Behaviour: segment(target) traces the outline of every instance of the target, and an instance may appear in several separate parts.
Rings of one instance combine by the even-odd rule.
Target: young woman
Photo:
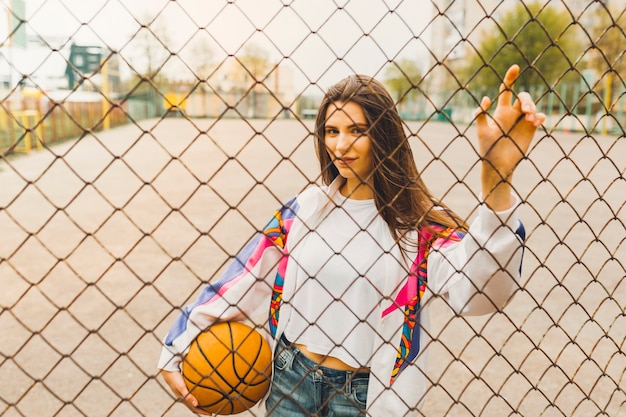
[[[196,413],[205,414],[185,386],[180,371],[181,358],[198,333],[218,321],[247,320],[266,310],[275,353],[272,386],[266,402],[266,416],[415,416],[427,389],[425,355],[418,355],[421,347],[428,343],[428,298],[436,294],[443,297],[458,314],[485,314],[502,308],[512,296],[520,270],[524,232],[515,212],[518,201],[511,187],[512,174],[526,152],[537,129],[545,120],[527,93],[519,93],[513,101],[512,86],[520,71],[516,64],[507,71],[493,116],[486,116],[492,101],[484,97],[476,114],[479,150],[482,160],[481,185],[483,203],[470,227],[431,195],[421,179],[394,103],[384,86],[368,76],[350,76],[329,89],[322,102],[315,126],[316,146],[324,187],[312,186],[279,209],[263,231],[241,251],[218,282],[208,284],[195,304],[185,307],[166,338],[158,367],[176,397]]]

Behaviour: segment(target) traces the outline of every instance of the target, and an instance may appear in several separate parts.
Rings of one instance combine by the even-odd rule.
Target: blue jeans
[[[359,373],[337,370],[321,366],[306,357],[292,344],[283,337],[277,345],[274,359],[273,372],[273,381],[266,404],[266,417],[309,417],[313,416],[336,417],[366,417],[365,412],[369,373]]]

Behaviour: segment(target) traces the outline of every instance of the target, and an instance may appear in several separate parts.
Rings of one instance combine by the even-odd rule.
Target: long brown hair
[[[352,75],[338,82],[327,91],[320,105],[315,125],[316,149],[320,164],[323,184],[329,185],[339,174],[325,145],[325,127],[328,106],[332,103],[339,102],[345,103],[353,102],[361,106],[368,124],[367,133],[371,141],[371,147],[373,168],[372,175],[375,203],[380,214],[389,226],[392,235],[396,241],[404,241],[408,233],[433,223],[457,229],[466,229],[467,225],[459,216],[435,199],[420,177],[404,127],[393,100],[383,84],[371,77],[360,75]]]

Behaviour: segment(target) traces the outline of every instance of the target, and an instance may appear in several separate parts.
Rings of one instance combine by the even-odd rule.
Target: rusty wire
[[[375,29],[394,13],[404,48],[416,42],[426,47],[428,61],[421,78],[400,96],[413,99],[418,113],[405,121],[422,174],[436,195],[469,219],[477,209],[477,162],[470,114],[483,92],[466,88],[455,53],[476,50],[484,29],[505,31],[499,18],[518,1],[432,1],[433,17],[417,30],[403,13],[408,2],[377,2],[367,24],[349,15],[358,2],[324,2],[317,22],[309,25],[301,2],[281,2],[262,25],[246,14],[246,5],[230,1],[204,7],[205,18],[183,1],[162,2],[148,20],[121,1],[107,0],[88,19],[61,1],[57,2],[77,27],[61,44],[64,49],[85,29],[91,29],[104,49],[103,62],[118,62],[137,77],[120,96],[108,97],[97,78],[104,65],[85,75],[73,91],[92,90],[105,99],[83,108],[68,97],[54,97],[39,84],[34,72],[22,76],[40,95],[32,102],[17,84],[2,88],[2,158],[0,165],[0,414],[8,416],[188,416],[185,408],[176,404],[155,369],[162,339],[178,310],[192,299],[203,285],[216,277],[241,246],[261,228],[275,207],[319,179],[311,139],[313,123],[302,116],[308,91],[323,92],[323,79],[337,64],[356,72],[357,43],[370,38],[373,57],[387,52]],[[550,115],[515,180],[528,233],[522,282],[513,300],[500,314],[469,318],[455,316],[441,299],[433,299],[432,370],[423,416],[626,416],[626,327],[625,120],[626,98],[620,65],[626,43],[623,2],[611,10],[601,2],[541,2],[540,9],[555,7],[568,17],[585,47],[559,73],[581,75],[580,64],[599,50],[605,64],[595,62],[596,80],[579,83],[576,92],[539,72],[533,94]],[[105,37],[97,32],[99,15],[114,6],[136,25],[119,49],[109,49]],[[332,57],[329,67],[311,76],[292,56],[305,53],[314,40]],[[194,27],[193,36],[175,45],[157,22],[175,11]],[[340,15],[364,32],[338,54],[335,42],[348,42],[323,35]],[[213,27],[233,14],[243,15],[247,20],[240,45],[214,34]],[[288,98],[272,81],[285,64],[305,78],[305,87]],[[213,66],[192,66],[194,36],[212,41],[220,56]],[[306,34],[289,45],[271,35],[287,13],[301,22]],[[279,54],[261,69],[243,52],[260,35]],[[137,67],[131,53],[144,37],[151,37],[154,62],[148,71]],[[161,77],[174,62],[193,75],[191,82],[167,84]],[[58,56],[61,49],[26,19],[20,24],[43,40],[48,52],[40,63]],[[131,108],[134,97],[143,92],[160,105],[145,114]],[[610,17],[606,29],[598,34],[585,29],[598,11]],[[401,62],[402,48],[381,61],[373,75],[384,79],[386,65]],[[243,76],[240,86],[227,91],[219,82],[225,71]],[[600,39],[616,32],[622,53],[615,58]],[[47,13],[54,3],[45,0],[27,13],[30,18]],[[611,73],[614,97],[607,107],[604,83]],[[9,18],[18,16],[12,2],[3,2]],[[482,56],[484,70],[495,72],[490,56]],[[6,48],[12,36],[8,32],[0,42]],[[248,415],[263,415],[262,404]],[[509,41],[523,53],[527,45]],[[12,72],[20,69],[4,56]]]

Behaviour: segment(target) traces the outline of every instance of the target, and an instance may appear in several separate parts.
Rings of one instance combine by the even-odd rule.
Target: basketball
[[[208,412],[223,415],[237,414],[250,408],[263,398],[269,389],[272,366],[272,354],[270,346],[263,336],[253,328],[245,324],[237,322],[223,322],[212,326],[197,337],[192,344],[183,361],[182,372],[187,388],[198,401],[198,407]]]

